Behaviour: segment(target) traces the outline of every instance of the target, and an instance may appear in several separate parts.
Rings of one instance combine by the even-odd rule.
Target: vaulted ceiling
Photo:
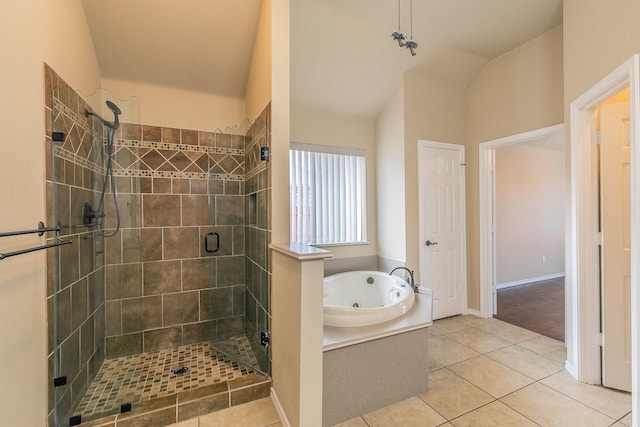
[[[371,117],[377,115],[406,72],[422,73],[467,86],[488,61],[561,24],[563,0],[414,0],[387,0],[291,0],[291,95],[292,105]],[[82,0],[102,73],[105,78],[134,81],[240,98],[244,98],[262,0]],[[398,17],[401,30],[408,36],[412,33],[419,46],[415,57],[392,40],[391,33],[398,30]]]

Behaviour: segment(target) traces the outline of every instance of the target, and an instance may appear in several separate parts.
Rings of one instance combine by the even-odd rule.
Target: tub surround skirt
[[[429,332],[428,326],[432,325],[432,291],[421,287],[413,306],[408,313],[395,319],[376,325],[346,328],[324,326],[322,425],[326,427],[335,425],[355,417],[381,408],[427,391],[429,367],[426,362],[428,353],[427,344]]]
[[[324,352],[323,365],[323,427],[332,426],[362,414],[373,411],[427,391],[427,381],[429,369],[428,363],[424,363],[427,352],[428,328],[423,328]]]

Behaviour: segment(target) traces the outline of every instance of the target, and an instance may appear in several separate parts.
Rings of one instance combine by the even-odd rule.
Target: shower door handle
[[[205,251],[209,253],[214,253],[218,251],[220,246],[220,237],[218,233],[214,232],[211,232],[205,235]],[[210,249],[209,244],[209,238],[210,236],[214,236],[216,238],[215,247],[214,249]]]

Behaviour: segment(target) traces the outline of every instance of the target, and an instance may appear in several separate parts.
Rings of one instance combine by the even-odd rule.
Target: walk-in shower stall
[[[49,426],[67,426],[120,413],[139,410],[146,402],[235,380],[248,375],[269,381],[269,302],[270,276],[268,267],[269,219],[269,164],[266,155],[269,143],[269,107],[254,121],[225,131],[180,129],[141,123],[137,99],[119,100],[102,90],[89,97],[81,96],[50,68],[45,66],[47,139],[48,162],[46,172],[48,223],[61,227],[60,236],[73,243],[52,249],[48,255],[49,370],[50,374]],[[198,414],[185,408],[184,417]]]

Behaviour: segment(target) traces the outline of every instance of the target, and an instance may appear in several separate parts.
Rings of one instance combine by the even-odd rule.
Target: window
[[[366,206],[365,202],[366,182],[366,164],[363,150],[295,143],[291,143],[290,156],[290,241],[299,243],[323,245],[361,243],[366,241]]]

